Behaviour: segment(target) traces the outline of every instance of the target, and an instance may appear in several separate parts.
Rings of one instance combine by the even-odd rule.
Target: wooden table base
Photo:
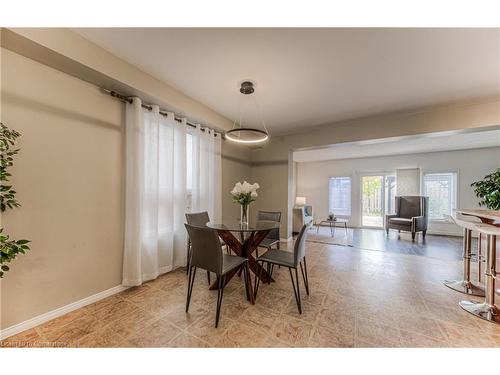
[[[247,258],[248,260],[249,269],[255,274],[255,277],[261,276],[261,282],[268,283],[274,281],[266,270],[258,264],[253,256],[253,253],[257,248],[260,243],[268,234],[271,230],[263,230],[248,232],[250,234],[242,243],[235,237],[231,231],[227,230],[217,230],[219,236],[223,239],[226,244],[236,255]],[[249,299],[253,304],[253,289],[251,280],[247,285],[248,293],[250,297]],[[233,278],[237,271],[233,270],[226,275],[225,280],[225,286]],[[215,290],[218,288],[217,283],[213,283],[210,288],[210,290]]]

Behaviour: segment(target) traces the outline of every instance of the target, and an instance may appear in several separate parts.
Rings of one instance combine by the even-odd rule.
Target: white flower
[[[242,182],[244,183],[237,182],[234,187],[230,192],[234,197],[237,197],[241,195],[249,195],[249,193],[252,198],[256,198],[258,195],[256,191],[256,190],[260,188],[259,184],[257,183],[251,184],[246,181]]]
[[[241,191],[243,194],[247,194],[251,192],[252,190],[252,185],[251,185],[246,181],[244,181],[242,185]]]
[[[236,183],[233,189],[230,193],[234,196],[235,196],[239,195],[242,191],[242,186],[240,182]]]

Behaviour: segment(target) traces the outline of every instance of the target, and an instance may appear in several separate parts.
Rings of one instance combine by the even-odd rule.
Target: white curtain
[[[221,171],[221,135],[214,136],[214,132],[208,128],[203,129],[198,125],[196,128],[191,130],[192,138],[192,177],[191,212],[208,211],[211,221],[221,221],[222,215],[221,182],[222,178]]]
[[[125,236],[123,270],[123,285],[128,286],[139,285],[186,263],[186,232],[184,226],[184,215],[186,208],[186,126],[175,121],[173,113],[168,113],[167,117],[160,115],[158,106],[153,106],[152,112],[142,108],[140,99],[134,98],[133,103],[126,107],[126,201]]]

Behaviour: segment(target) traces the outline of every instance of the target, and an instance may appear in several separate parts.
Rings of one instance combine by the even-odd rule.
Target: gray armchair
[[[416,232],[422,232],[424,239],[426,234],[428,222],[428,197],[420,196],[395,196],[395,214],[385,216],[385,226],[387,234],[389,233],[389,229],[396,229],[399,231],[407,231],[412,233],[412,239],[415,239]]]

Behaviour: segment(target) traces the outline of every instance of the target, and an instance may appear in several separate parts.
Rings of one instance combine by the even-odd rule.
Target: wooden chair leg
[[[210,271],[207,270],[207,275],[208,285],[211,285],[211,280]]]

